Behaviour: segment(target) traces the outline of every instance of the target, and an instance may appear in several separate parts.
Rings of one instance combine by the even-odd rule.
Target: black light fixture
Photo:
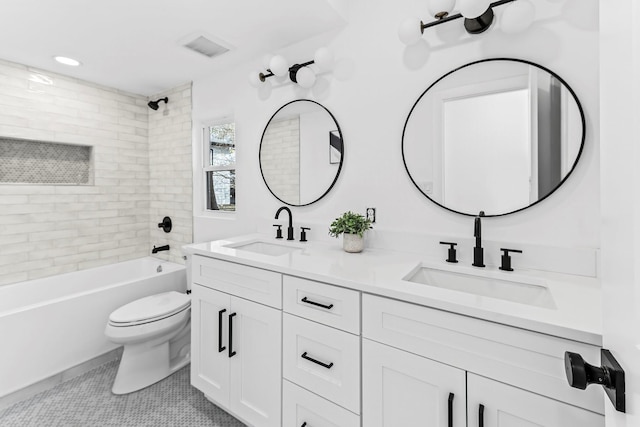
[[[428,23],[411,19],[404,20],[399,27],[398,34],[402,42],[408,45],[413,45],[419,41],[425,29],[463,18],[465,30],[470,34],[479,34],[485,32],[493,23],[495,16],[493,9],[499,6],[511,3],[503,12],[501,27],[502,31],[508,33],[515,33],[523,31],[529,27],[533,21],[535,13],[535,8],[529,0],[501,0],[493,2],[486,0],[457,0],[460,12],[452,15],[450,14],[456,4],[456,0],[430,0],[428,4],[429,11],[436,20]]]
[[[333,67],[334,61],[333,53],[327,47],[322,47],[315,52],[314,59],[306,62],[289,66],[287,60],[281,55],[269,56],[263,60],[266,70],[265,72],[254,72],[249,75],[249,81],[252,86],[257,87],[266,82],[267,79],[273,76],[283,77],[288,76],[291,81],[306,89],[312,88],[316,81],[316,72],[308,66],[315,64],[320,71],[328,71]]]
[[[154,110],[158,110],[160,101],[164,101],[166,105],[167,103],[168,105],[168,97],[164,97],[166,98],[161,98],[155,101],[150,101],[148,104],[149,107]]]

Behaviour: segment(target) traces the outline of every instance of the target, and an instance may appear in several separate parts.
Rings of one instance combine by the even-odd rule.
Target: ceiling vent
[[[208,58],[212,58],[220,55],[230,50],[229,49],[219,44],[208,39],[203,36],[200,36],[192,41],[183,45],[185,47],[191,50],[208,57]]]

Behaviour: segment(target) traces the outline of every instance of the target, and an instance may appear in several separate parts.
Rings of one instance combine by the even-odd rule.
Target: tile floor
[[[192,427],[204,426],[219,427],[244,427],[242,423],[208,401],[201,392],[191,386],[189,379],[189,365],[168,378],[136,393],[118,396],[112,394],[110,389],[117,370],[118,360],[100,366],[86,373],[16,404],[0,412],[0,426],[5,427],[143,427],[177,426]]]

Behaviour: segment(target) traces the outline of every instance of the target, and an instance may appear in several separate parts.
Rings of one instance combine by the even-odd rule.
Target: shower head
[[[149,107],[154,110],[158,110],[160,101],[164,101],[166,105],[168,102],[168,97],[164,97],[166,98],[162,98],[155,101],[150,101],[148,104]]]

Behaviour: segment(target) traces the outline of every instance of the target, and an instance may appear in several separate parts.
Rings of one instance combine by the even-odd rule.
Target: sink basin
[[[258,241],[253,241],[248,243],[244,242],[225,246],[231,248],[238,250],[262,254],[262,255],[275,256],[279,256],[291,253],[303,249],[300,247],[292,246],[268,242]]]
[[[525,278],[518,276],[517,278],[497,277],[504,275],[497,272],[489,272],[485,275],[478,275],[427,267],[420,265],[402,279],[406,281],[483,296],[551,309],[556,308],[552,295],[542,280],[538,281],[532,278]]]

